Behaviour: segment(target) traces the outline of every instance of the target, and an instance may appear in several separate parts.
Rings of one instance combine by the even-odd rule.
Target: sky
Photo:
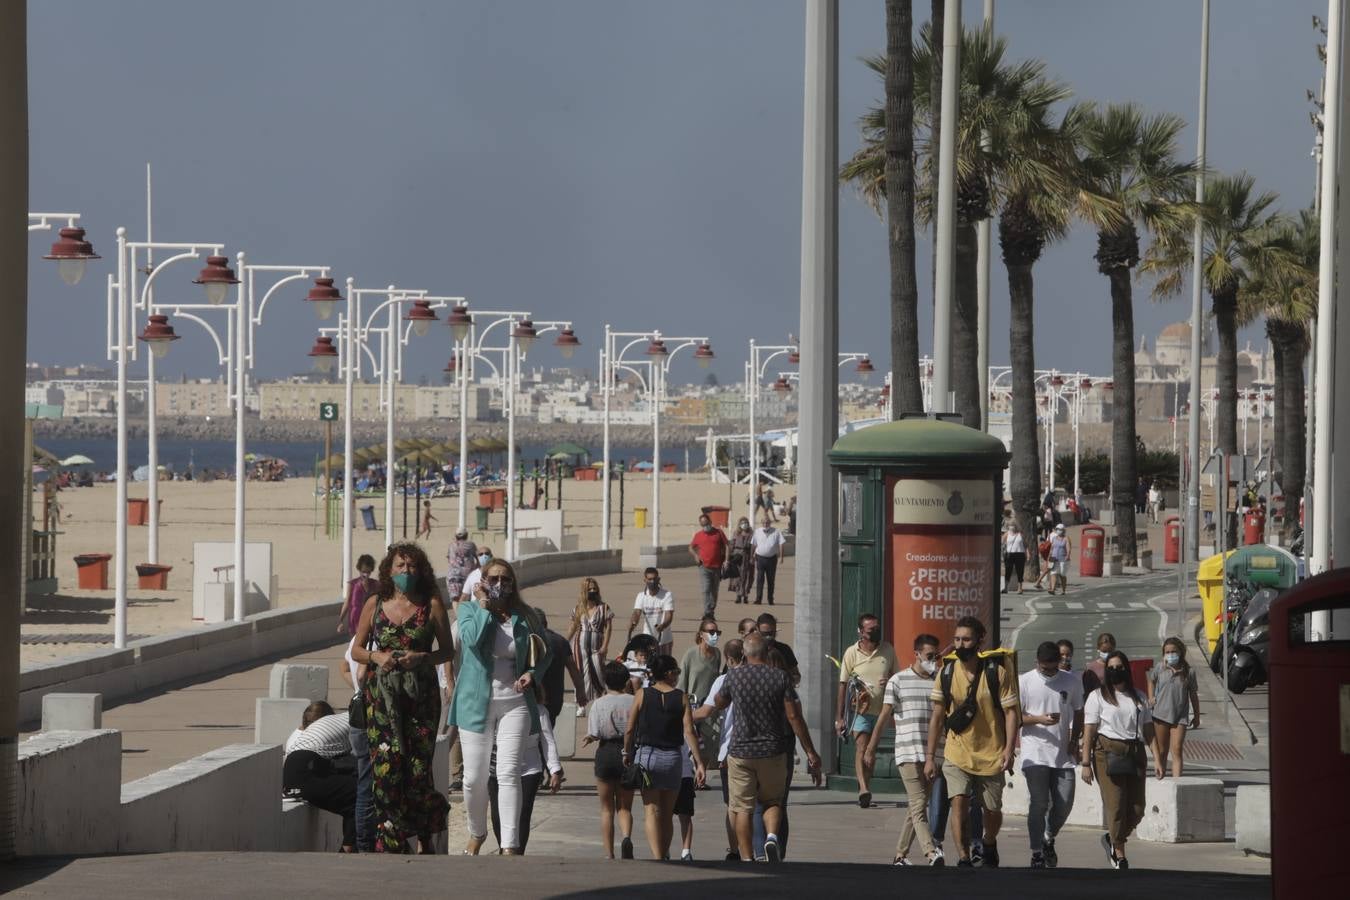
[[[75,289],[64,286],[40,258],[55,235],[31,233],[29,360],[48,364],[99,363],[106,358],[104,281],[115,268],[115,228],[145,238],[145,163],[154,171],[154,237],[164,242],[220,242],[258,264],[325,265],[363,287],[401,286],[468,298],[472,308],[530,310],[538,320],[571,320],[584,346],[571,364],[594,370],[604,328],[711,337],[722,382],[741,380],[749,339],[781,344],[798,329],[804,16],[803,0],[422,0],[232,0],[227,4],[172,0],[29,2],[30,209],[79,212],[101,259]],[[1306,92],[1321,78],[1312,15],[1326,16],[1326,0],[1217,0],[1212,11],[1208,145],[1210,166],[1227,172],[1245,168],[1291,212],[1310,204],[1315,183]],[[1013,59],[1038,58],[1083,100],[1130,101],[1195,122],[1198,102],[1200,0],[1002,0],[995,21]],[[1081,226],[1037,265],[1037,365],[1109,375],[1110,307],[1107,280],[1095,271],[1093,233]],[[884,226],[849,186],[840,186],[840,350],[888,357],[888,265]],[[859,58],[885,49],[882,0],[842,0],[840,18],[840,159],[858,148],[858,116],[882,100],[882,85]],[[304,371],[318,323],[299,289],[273,297],[257,337],[256,376],[267,379]],[[198,325],[179,322],[180,341],[158,370],[167,378],[218,375],[214,347]],[[448,327],[408,346],[404,378],[437,380],[450,352]],[[1136,334],[1148,336],[1189,314],[1189,294],[1158,304],[1136,285]],[[1007,275],[996,257],[992,277],[990,363],[1008,361]],[[201,302],[190,261],[160,275],[157,301]],[[919,241],[921,349],[931,348],[929,246]],[[688,358],[672,367],[671,383],[703,378]],[[539,349],[530,365],[562,365],[556,350]],[[1180,153],[1195,156],[1195,131],[1181,135]],[[983,4],[966,0],[966,24],[978,22]],[[916,27],[927,18],[929,4],[915,2]],[[1259,327],[1243,337],[1265,344]]]

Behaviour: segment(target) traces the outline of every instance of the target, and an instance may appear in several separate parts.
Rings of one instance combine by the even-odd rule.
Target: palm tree
[[[1276,268],[1262,267],[1241,290],[1239,307],[1265,310],[1266,332],[1271,342],[1275,366],[1274,409],[1271,471],[1279,471],[1281,489],[1287,503],[1282,529],[1286,538],[1297,523],[1296,509],[1303,492],[1306,475],[1306,420],[1304,367],[1311,340],[1310,324],[1316,311],[1320,239],[1318,219],[1310,210],[1302,210],[1297,221],[1283,224],[1274,239],[1287,255]]]
[[[991,215],[1003,197],[1008,180],[1038,171],[1039,161],[1054,152],[1061,135],[1050,118],[1053,105],[1071,96],[1068,87],[1043,77],[1044,64],[1034,60],[1013,64],[1005,61],[1007,42],[982,29],[964,33],[961,66],[960,119],[957,131],[957,217],[954,255],[953,382],[958,408],[966,424],[978,428],[980,403],[977,363],[976,224]],[[933,218],[936,190],[936,134],[931,121],[932,98],[929,93],[936,64],[933,32],[925,26],[920,47],[915,49],[912,76],[915,116],[926,138],[919,142],[924,177],[918,208],[920,218],[926,222]],[[841,178],[854,183],[875,209],[885,195],[883,139],[885,111],[874,108],[862,117],[863,147],[842,167]],[[885,73],[885,59],[877,56],[866,58],[865,63],[878,73]]]
[[[919,376],[918,296],[914,223],[915,178],[913,148],[913,31],[911,0],[885,0],[887,45],[885,75],[884,154],[884,183],[892,188],[885,193],[890,267],[892,407],[896,415],[923,410],[922,389]]]
[[[1104,109],[1084,112],[1080,157],[1081,174],[1080,215],[1097,228],[1098,248],[1095,256],[1099,271],[1109,279],[1113,341],[1112,496],[1117,548],[1127,562],[1135,562],[1137,551],[1134,494],[1137,470],[1132,271],[1140,261],[1139,227],[1156,235],[1181,226],[1193,211],[1183,198],[1196,173],[1195,164],[1176,162],[1176,136],[1186,123],[1172,115],[1146,116],[1135,104],[1109,105]]]
[[[1243,171],[1235,175],[1214,177],[1206,182],[1204,199],[1198,210],[1201,227],[1201,271],[1210,294],[1218,341],[1216,365],[1217,406],[1215,412],[1216,446],[1229,454],[1237,454],[1237,329],[1259,314],[1259,310],[1239,302],[1242,289],[1259,270],[1269,273],[1290,262],[1282,240],[1284,220],[1279,214],[1267,212],[1278,201],[1274,192],[1256,194],[1254,178]],[[1178,227],[1162,231],[1144,258],[1141,270],[1158,275],[1153,292],[1156,297],[1167,297],[1181,291],[1192,263],[1193,225],[1184,223]]]

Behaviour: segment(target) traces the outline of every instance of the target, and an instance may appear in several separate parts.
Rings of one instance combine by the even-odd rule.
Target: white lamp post
[[[665,400],[665,384],[670,365],[676,355],[687,348],[697,347],[694,357],[701,367],[707,367],[715,357],[708,339],[704,337],[661,338],[661,332],[656,332],[646,352],[650,357],[653,428],[652,497],[651,517],[652,547],[660,547],[660,480],[661,476],[660,443],[660,420],[661,408]],[[667,349],[666,340],[673,342],[677,346]]]
[[[760,345],[752,338],[749,343],[749,356],[746,389],[749,425],[750,451],[749,470],[748,514],[752,521],[757,517],[755,507],[759,485],[759,461],[760,451],[756,421],[756,407],[763,381],[770,363],[779,356],[786,355],[790,364],[797,365],[801,359],[798,346],[794,341],[786,345]],[[787,383],[781,379],[782,385]]]
[[[81,216],[77,213],[29,213],[28,214],[28,231],[52,230],[54,220],[65,220],[66,224],[59,229],[57,241],[52,244],[50,252],[42,258],[58,262],[58,273],[62,281],[71,286],[77,285],[85,274],[87,260],[102,258],[93,251],[92,245],[85,239],[85,230],[76,224]]]

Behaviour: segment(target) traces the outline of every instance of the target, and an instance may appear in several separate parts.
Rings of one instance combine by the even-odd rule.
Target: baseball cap
[[[1062,523],[1055,526],[1055,530],[1061,532],[1065,531],[1065,527]]]

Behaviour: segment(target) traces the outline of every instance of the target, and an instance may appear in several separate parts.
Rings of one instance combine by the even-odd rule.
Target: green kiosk
[[[912,641],[920,633],[933,633],[947,647],[959,617],[977,615],[990,628],[986,648],[999,643],[999,548],[1003,503],[1002,476],[1010,457],[1001,440],[940,415],[915,415],[846,433],[834,444],[829,457],[839,481],[841,599],[835,656],[857,640],[857,618],[865,612],[880,616],[884,638],[894,646],[900,667],[913,663]],[[879,745],[872,790],[901,790],[890,739]],[[851,741],[840,749],[837,780],[846,783],[853,778],[855,749]],[[889,731],[891,723],[877,723]]]

